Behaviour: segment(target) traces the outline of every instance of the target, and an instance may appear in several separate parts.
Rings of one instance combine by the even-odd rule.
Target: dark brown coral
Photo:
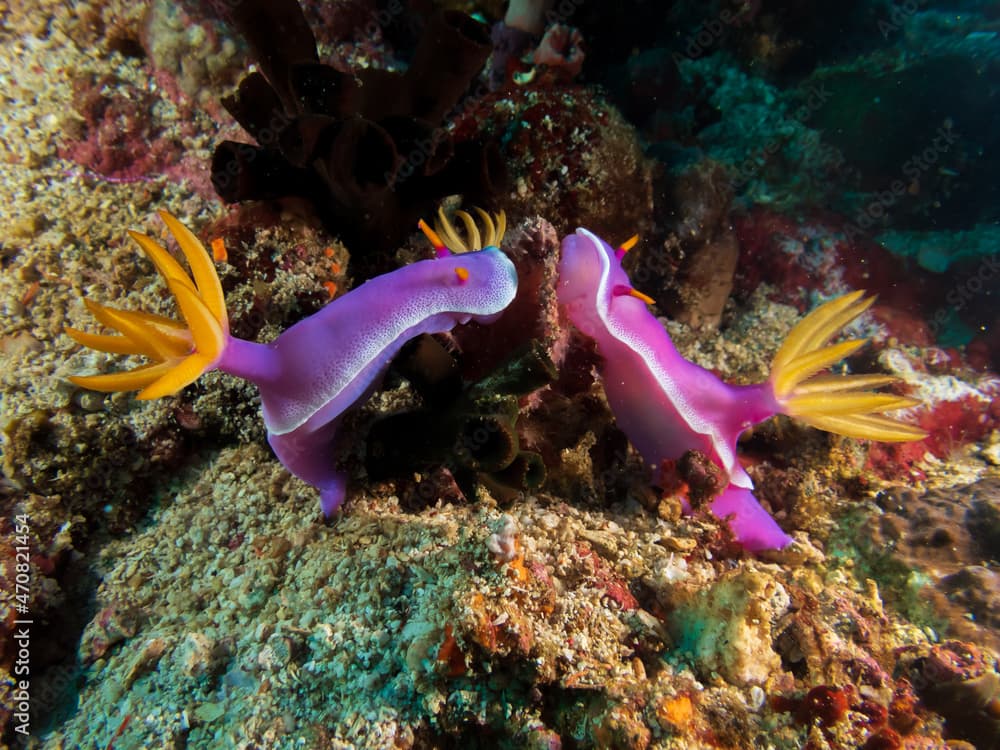
[[[685,171],[670,178],[671,185],[665,189],[669,213],[673,215],[670,224],[682,256],[670,295],[663,303],[671,316],[697,329],[714,330],[720,326],[725,305],[732,290],[739,257],[739,242],[729,220],[732,189],[723,169],[709,160],[691,166]]]
[[[381,417],[372,427],[367,440],[367,469],[370,478],[404,477],[433,471],[438,466],[446,467],[466,496],[474,496],[474,481],[481,481],[501,496],[539,487],[544,479],[545,467],[539,454],[521,449],[517,425],[520,398],[555,380],[555,368],[539,342],[520,350],[499,367],[475,382],[461,382],[459,362],[430,336],[422,336],[407,346],[394,363],[397,370],[407,378],[424,401],[426,407]]]
[[[1000,480],[985,477],[972,484],[948,489],[935,489],[922,494],[908,488],[894,488],[880,494],[876,500],[883,512],[867,521],[859,538],[867,540],[862,548],[875,566],[887,576],[907,580],[913,570],[927,576],[929,582],[920,591],[919,602],[947,623],[948,634],[997,649],[1000,645],[997,628],[1000,624],[1000,579],[990,561],[997,557],[997,498],[1000,494]]]
[[[945,718],[946,737],[969,741],[982,750],[994,750],[1000,746],[1000,680],[994,659],[974,644],[955,640],[950,640],[933,646],[928,653],[910,661],[905,654],[901,665],[924,705]]]
[[[504,172],[495,147],[471,138],[456,143],[443,123],[482,68],[491,48],[486,28],[462,13],[444,12],[431,17],[405,74],[370,68],[349,74],[319,61],[315,40],[295,0],[246,0],[232,9],[232,21],[248,42],[261,71],[249,74],[223,104],[258,145],[224,141],[216,149],[212,163],[212,182],[221,198],[230,202],[296,197],[307,199],[328,230],[340,236],[362,262],[361,276],[379,270],[378,255],[398,245],[443,196],[463,192],[471,202],[485,203]]]

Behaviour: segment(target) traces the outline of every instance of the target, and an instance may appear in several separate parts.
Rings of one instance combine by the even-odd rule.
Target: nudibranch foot
[[[761,506],[750,489],[730,485],[711,502],[710,509],[714,516],[722,520],[728,519],[730,528],[737,540],[750,552],[757,552],[768,549],[781,549],[793,541]]]
[[[336,468],[334,444],[338,421],[333,421],[313,432],[302,429],[283,434],[268,433],[268,441],[279,460],[291,473],[319,490],[321,510],[326,518],[330,517],[340,508],[346,496],[347,475]]]

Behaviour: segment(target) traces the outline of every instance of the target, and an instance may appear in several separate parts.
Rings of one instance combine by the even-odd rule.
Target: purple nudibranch
[[[816,375],[864,345],[863,339],[826,346],[838,331],[872,305],[873,298],[863,299],[863,292],[854,292],[824,304],[799,323],[776,356],[768,382],[754,385],[728,385],[710,372],[680,355],[663,326],[646,307],[652,300],[633,289],[620,261],[634,239],[616,250],[584,228],[563,239],[559,275],[558,300],[572,323],[582,332],[594,339],[603,361],[600,370],[606,395],[618,425],[656,474],[665,460],[675,460],[691,449],[703,450],[724,472],[730,484],[710,505],[714,515],[729,519],[734,536],[750,551],[784,547],[792,540],[753,497],[751,479],[737,460],[736,441],[743,431],[779,413],[791,415],[821,429],[845,435],[891,441],[915,440],[925,437],[923,430],[879,414],[884,411],[916,406],[916,399],[865,390],[895,382],[896,377],[880,375]]]
[[[218,369],[254,383],[260,391],[269,441],[285,468],[320,490],[321,508],[328,517],[344,502],[345,476],[336,467],[332,451],[341,416],[377,388],[389,363],[407,341],[422,333],[442,333],[471,320],[490,324],[512,302],[518,288],[514,264],[498,249],[506,223],[501,211],[496,224],[480,210],[486,228],[483,243],[472,216],[458,211],[468,236],[467,244],[446,219],[439,226],[449,245],[421,221],[421,227],[434,244],[438,258],[418,262],[370,280],[288,329],[267,345],[246,341],[231,336],[222,288],[210,257],[197,237],[169,213],[160,214],[190,265],[191,275],[160,245],[147,235],[129,233],[155,264],[177,301],[185,322],[154,314],[118,310],[84,300],[98,321],[121,335],[101,335],[68,328],[66,333],[79,343],[103,352],[145,356],[153,362],[126,372],[70,378],[77,385],[102,392],[141,389],[138,398],[149,399],[174,394],[209,370]],[[605,392],[620,427],[653,470],[693,449],[701,450],[725,472],[730,485],[710,504],[713,514],[729,521],[736,538],[752,551],[786,546],[791,540],[755,500],[750,478],[736,458],[736,440],[749,427],[781,412],[818,428],[848,436],[891,441],[920,440],[926,433],[911,425],[883,416],[881,412],[916,406],[916,399],[868,390],[897,381],[888,375],[825,375],[819,374],[866,343],[860,339],[829,345],[830,339],[874,302],[858,291],[825,303],[797,324],[777,354],[767,383],[732,386],[680,355],[662,325],[646,308],[651,299],[632,288],[620,261],[633,240],[615,250],[585,229],[563,239],[558,298],[570,321],[598,343]]]
[[[99,321],[123,334],[102,336],[67,328],[67,333],[81,344],[106,352],[144,355],[157,362],[128,372],[71,378],[75,384],[95,390],[112,391],[142,388],[138,398],[154,398],[175,393],[212,368],[252,381],[260,391],[269,442],[283,465],[296,476],[319,489],[322,509],[328,517],[341,505],[345,494],[345,475],[335,467],[333,447],[341,415],[377,388],[389,363],[405,343],[420,334],[446,332],[471,320],[491,323],[513,300],[518,282],[513,264],[496,246],[457,255],[440,251],[435,259],[420,261],[369,280],[288,329],[265,345],[231,336],[221,288],[211,260],[201,242],[172,215],[160,213],[191,266],[193,278],[159,245],[146,235],[131,234],[153,261],[175,295],[187,325],[161,316],[116,310],[87,301],[87,306]]]

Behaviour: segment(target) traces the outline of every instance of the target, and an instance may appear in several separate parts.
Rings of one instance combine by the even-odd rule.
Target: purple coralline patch
[[[932,647],[929,652],[912,660],[904,657],[904,664],[914,688],[925,706],[945,717],[945,738],[969,741],[977,748],[1000,748],[1000,676],[997,672],[995,658],[973,643],[950,640]]]

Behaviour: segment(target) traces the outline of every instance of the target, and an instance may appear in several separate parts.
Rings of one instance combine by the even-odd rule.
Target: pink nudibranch
[[[594,339],[603,360],[600,371],[607,398],[619,426],[656,473],[664,460],[677,459],[692,448],[703,451],[725,472],[730,484],[710,505],[715,516],[728,519],[736,538],[750,551],[784,547],[792,540],[752,496],[752,480],[737,460],[736,441],[743,431],[779,413],[793,415],[817,427],[847,435],[894,441],[924,438],[923,431],[877,412],[914,406],[917,400],[863,390],[895,382],[893,376],[828,376],[816,375],[866,343],[862,340],[827,346],[832,336],[871,305],[872,299],[864,299],[859,291],[834,300],[817,309],[794,329],[775,359],[770,379],[765,383],[743,386],[726,384],[709,371],[683,358],[662,325],[647,308],[645,295],[635,293],[621,264],[625,246],[616,251],[589,231],[581,229],[563,240],[559,274],[558,298],[568,318],[582,332]]]

